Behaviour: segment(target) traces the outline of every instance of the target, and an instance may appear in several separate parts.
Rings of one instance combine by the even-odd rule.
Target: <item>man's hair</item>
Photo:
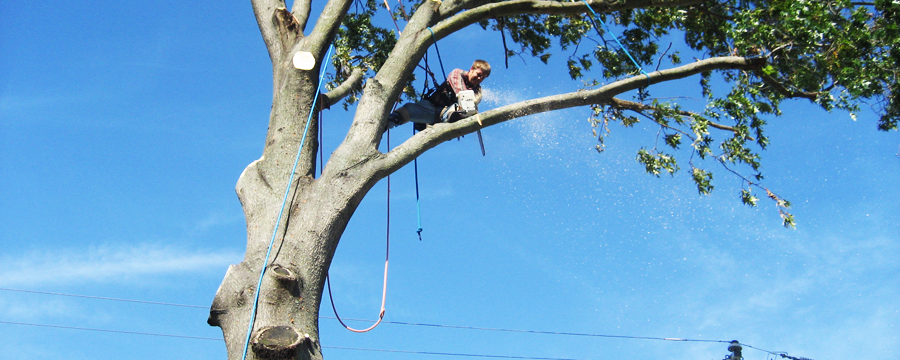
[[[471,68],[476,69],[481,69],[484,73],[485,76],[489,76],[491,72],[491,68],[489,63],[487,61],[478,59],[479,60],[475,60]]]

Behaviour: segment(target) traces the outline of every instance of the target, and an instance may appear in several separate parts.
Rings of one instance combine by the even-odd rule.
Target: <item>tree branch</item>
[[[349,95],[352,91],[361,87],[363,78],[365,71],[359,68],[354,68],[351,74],[346,81],[345,81],[339,86],[326,94],[323,94],[323,98],[320,99],[320,109],[325,109],[337,103],[344,98]]]
[[[281,58],[281,52],[282,46],[280,43],[280,37],[274,24],[272,16],[277,8],[284,8],[284,0],[251,0],[252,7],[264,42],[269,53],[270,60],[274,62]]]
[[[291,12],[297,18],[301,31],[301,32],[305,31],[308,21],[311,9],[311,0],[295,0],[292,6]]]
[[[753,70],[765,65],[766,58],[748,58],[731,56],[707,59],[670,69],[650,73],[649,78],[643,74],[620,80],[594,90],[584,90],[524,101],[508,105],[450,124],[438,124],[417,134],[392,150],[381,161],[382,172],[391,173],[410,162],[419,155],[445,141],[474,132],[484,127],[498,124],[512,119],[549,111],[595,104],[613,104],[616,95],[650,85],[683,78],[704,72],[720,69],[732,69]]]
[[[312,52],[318,60],[323,52],[335,37],[344,17],[348,11],[350,6],[354,0],[329,0],[316,22],[315,26],[309,36],[311,42],[304,45],[298,44],[298,46],[304,46],[306,51]]]
[[[820,92],[811,92],[797,91],[791,90],[786,87],[774,78],[759,71],[758,70],[757,74],[763,81],[766,84],[770,86],[779,93],[783,95],[788,98],[803,98],[807,99],[811,101],[815,101],[819,97]]]
[[[621,109],[639,112],[647,110],[658,111],[659,108],[644,104],[631,101],[614,98],[611,101],[610,105]],[[720,124],[707,120],[708,126],[718,129],[732,132],[737,134],[737,129],[730,126]],[[699,114],[682,110],[674,111],[682,116],[695,117],[699,116]]]
[[[335,152],[343,151],[346,144],[348,151],[356,151],[361,147],[369,147],[375,151],[380,143],[384,130],[387,115],[403,89],[408,78],[411,74],[429,46],[433,41],[431,34],[427,29],[436,15],[431,1],[427,1],[418,7],[409,20],[404,31],[391,51],[388,58],[373,78],[367,80],[363,89],[363,93],[357,105],[357,111],[347,137]]]
[[[496,3],[489,0],[477,0],[456,2],[440,7],[440,23],[432,27],[439,39],[467,26],[486,19],[522,14],[579,14],[587,12],[586,6],[580,1],[567,2],[534,0],[515,0]],[[593,10],[605,13],[639,8],[670,7],[700,4],[711,0],[595,0],[590,2]]]

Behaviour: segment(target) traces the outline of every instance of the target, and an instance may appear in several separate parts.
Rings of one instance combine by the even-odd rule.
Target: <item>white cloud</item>
[[[40,285],[65,283],[69,285],[75,284],[116,282],[151,276],[217,271],[221,272],[228,264],[239,262],[242,255],[232,251],[197,251],[156,244],[118,244],[92,247],[87,249],[49,250],[34,251],[23,256],[5,256],[0,259],[0,286],[16,286],[27,285],[31,287]]]

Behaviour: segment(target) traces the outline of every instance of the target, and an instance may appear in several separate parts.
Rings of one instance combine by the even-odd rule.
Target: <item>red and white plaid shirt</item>
[[[465,90],[474,90],[475,94],[475,102],[480,104],[481,98],[481,89],[480,85],[473,88],[469,88],[466,83],[463,77],[464,71],[457,68],[452,71],[448,76],[447,81],[450,85],[454,91],[454,93],[458,93]]]

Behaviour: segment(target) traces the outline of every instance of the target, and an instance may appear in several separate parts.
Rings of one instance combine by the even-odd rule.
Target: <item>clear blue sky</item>
[[[585,108],[526,117],[484,130],[487,156],[482,158],[474,135],[441,145],[419,159],[424,241],[417,240],[413,172],[407,167],[392,177],[392,245],[386,321],[624,336],[732,340],[813,360],[900,358],[900,191],[899,134],[876,132],[874,113],[861,113],[855,122],[845,113],[826,114],[802,102],[792,102],[769,127],[772,146],[762,154],[767,186],[794,203],[797,230],[783,230],[774,204],[762,198],[759,208],[747,208],[738,201],[739,180],[714,165],[716,191],[710,196],[698,196],[687,171],[657,179],[646,174],[634,159],[637,148],[653,145],[656,129],[642,122],[634,130],[613,126],[606,153],[596,154]],[[271,67],[248,2],[161,2],[7,1],[0,4],[0,278],[1,288],[209,306],[228,265],[241,261],[246,244],[243,216],[233,188],[242,169],[261,155],[271,98]],[[21,323],[211,338],[222,337],[219,329],[206,326],[207,309],[0,291],[0,359],[224,359],[224,344],[218,341],[8,324]],[[549,358],[719,360],[727,355],[727,344],[520,333],[386,324],[367,334],[349,333],[333,319],[322,319],[321,335],[327,359],[438,359],[450,357],[351,350],[336,347]],[[338,308],[346,318],[375,319],[379,308],[384,253],[385,187],[382,183],[363,202],[341,242],[331,271]],[[566,55],[555,54],[556,67],[548,68],[535,59],[512,58],[504,70],[500,37],[474,28],[440,42],[446,67],[467,67],[473,58],[485,58],[494,65],[482,109],[579,88],[559,66]],[[325,147],[329,153],[342,138],[353,116],[336,107],[325,114]],[[653,96],[692,96],[697,79],[653,89]],[[746,359],[765,360],[767,353],[745,348]],[[404,127],[391,132],[395,142],[412,132]],[[685,106],[703,107],[701,100],[683,99]],[[333,316],[325,300],[322,315]]]

